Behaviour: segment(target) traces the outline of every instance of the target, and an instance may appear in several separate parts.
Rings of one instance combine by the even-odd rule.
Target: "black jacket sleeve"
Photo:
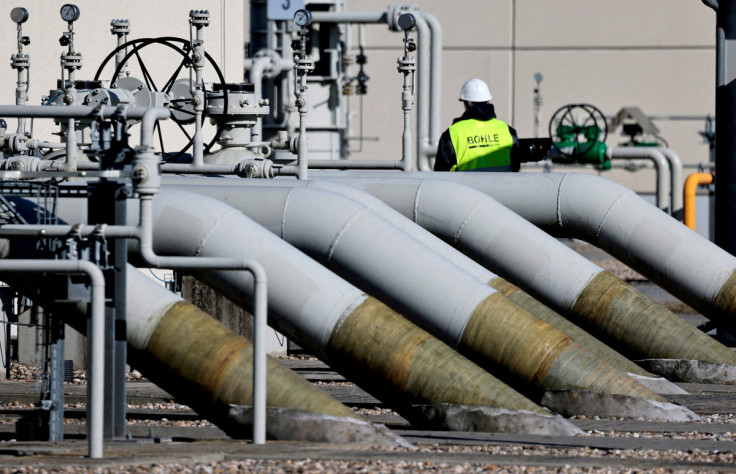
[[[511,163],[510,164],[512,172],[519,172],[521,163],[520,156],[520,146],[516,130],[513,127],[509,126],[509,131],[513,138],[513,143],[511,151],[510,156]]]
[[[449,134],[449,130],[446,130],[441,136],[438,145],[437,152],[435,156],[434,171],[449,171],[457,162],[456,153]]]

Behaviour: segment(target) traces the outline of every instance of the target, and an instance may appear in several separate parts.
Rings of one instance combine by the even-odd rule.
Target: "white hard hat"
[[[491,100],[492,96],[487,84],[481,79],[474,78],[465,82],[461,88],[459,100],[470,102],[486,102]]]

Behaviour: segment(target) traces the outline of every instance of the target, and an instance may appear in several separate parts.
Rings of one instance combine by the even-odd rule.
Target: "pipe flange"
[[[263,77],[268,78],[272,78],[281,73],[281,69],[280,65],[282,61],[282,57],[279,53],[272,49],[264,49],[257,52],[254,56],[255,59],[265,58],[269,60],[268,64],[263,70]]]
[[[394,4],[389,6],[387,18],[387,24],[390,30],[390,31],[401,32],[405,31],[399,26],[398,21],[399,17],[404,13],[411,12],[419,12],[420,10],[419,5],[415,4]]]

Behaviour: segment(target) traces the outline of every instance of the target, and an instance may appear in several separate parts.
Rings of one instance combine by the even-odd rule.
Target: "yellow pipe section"
[[[378,300],[370,297],[349,315],[336,324],[325,352],[327,364],[344,373],[350,373],[353,380],[381,400],[395,408],[411,410],[411,405],[445,403],[496,407],[514,410],[525,410],[541,414],[549,413],[448,346],[396,313]],[[396,394],[401,393],[401,399],[397,399]]]
[[[131,364],[164,389],[177,394],[177,398],[202,415],[221,420],[226,419],[230,404],[252,405],[253,355],[252,344],[188,302],[180,301],[171,306],[157,324],[145,349],[130,349]],[[291,408],[344,417],[359,418],[353,411],[294,372],[269,358],[267,362],[267,406]]]
[[[692,230],[695,230],[695,198],[697,187],[700,185],[706,185],[714,183],[714,177],[713,173],[692,173],[685,179],[683,194],[683,223]]]
[[[533,398],[541,397],[544,391],[549,389],[586,390],[604,393],[625,395],[665,402],[665,400],[589,350],[558,329],[528,312],[511,301],[499,292],[492,294],[477,306],[467,324],[460,341],[459,350],[491,372],[504,374],[524,387],[522,392]]]
[[[576,341],[580,343],[617,368],[625,372],[650,377],[655,377],[627,358],[553,310],[543,304],[510,282],[500,277],[495,277],[487,284],[502,293],[512,301],[537,317],[559,329]]]
[[[624,348],[628,357],[635,358],[670,358],[700,360],[723,364],[736,365],[736,353],[694,327],[670,311],[655,302],[639,291],[607,272],[602,272],[595,276],[579,296],[571,312],[583,327],[623,352]],[[733,299],[728,297],[729,292],[722,289],[720,296],[722,304],[735,307]],[[736,277],[732,277],[730,281],[736,287]],[[722,288],[727,289],[728,283]]]

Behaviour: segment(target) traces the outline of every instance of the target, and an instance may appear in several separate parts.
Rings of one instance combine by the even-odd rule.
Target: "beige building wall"
[[[697,0],[545,0],[417,0],[414,4],[437,17],[443,26],[443,96],[431,98],[442,102],[443,130],[462,109],[456,99],[460,85],[469,77],[480,77],[490,83],[499,117],[513,125],[523,137],[533,135],[533,74],[544,74],[541,90],[543,95],[542,128],[545,134],[551,114],[564,104],[590,102],[611,116],[624,106],[638,106],[650,116],[697,117],[686,120],[656,120],[662,136],[687,164],[708,162],[708,149],[698,132],[704,129],[704,116],[714,113],[715,13]],[[167,36],[189,37],[188,14],[191,9],[208,9],[212,15],[211,26],[204,31],[207,51],[217,60],[229,82],[241,82],[243,75],[243,46],[248,40],[248,3],[242,0],[205,0],[104,2],[97,0],[80,0],[81,17],[75,25],[77,51],[83,54],[84,68],[76,74],[78,79],[92,79],[100,63],[116,44],[109,25],[111,18],[129,18],[132,38]],[[401,153],[402,110],[400,102],[402,79],[396,68],[396,60],[402,53],[401,35],[381,24],[367,27],[369,95],[364,98],[363,150],[353,155],[358,159],[397,159]],[[31,17],[22,30],[33,42],[24,50],[31,55],[30,104],[38,104],[60,77],[59,56],[64,49],[57,42],[67,25],[58,17],[62,1],[30,0],[16,4],[28,8]],[[0,14],[6,62],[0,65],[0,78],[6,86],[0,90],[0,103],[13,104],[16,74],[10,67],[10,56],[15,50],[16,26],[9,20],[10,4]],[[654,172],[610,171],[603,175],[644,192],[654,191]],[[385,11],[390,3],[383,0],[346,0],[349,11]],[[149,68],[167,72],[176,67],[178,57],[162,55]],[[353,135],[358,135],[358,98],[351,98]],[[624,138],[609,134],[608,144],[615,145]],[[35,130],[39,136],[44,130],[39,124]]]

